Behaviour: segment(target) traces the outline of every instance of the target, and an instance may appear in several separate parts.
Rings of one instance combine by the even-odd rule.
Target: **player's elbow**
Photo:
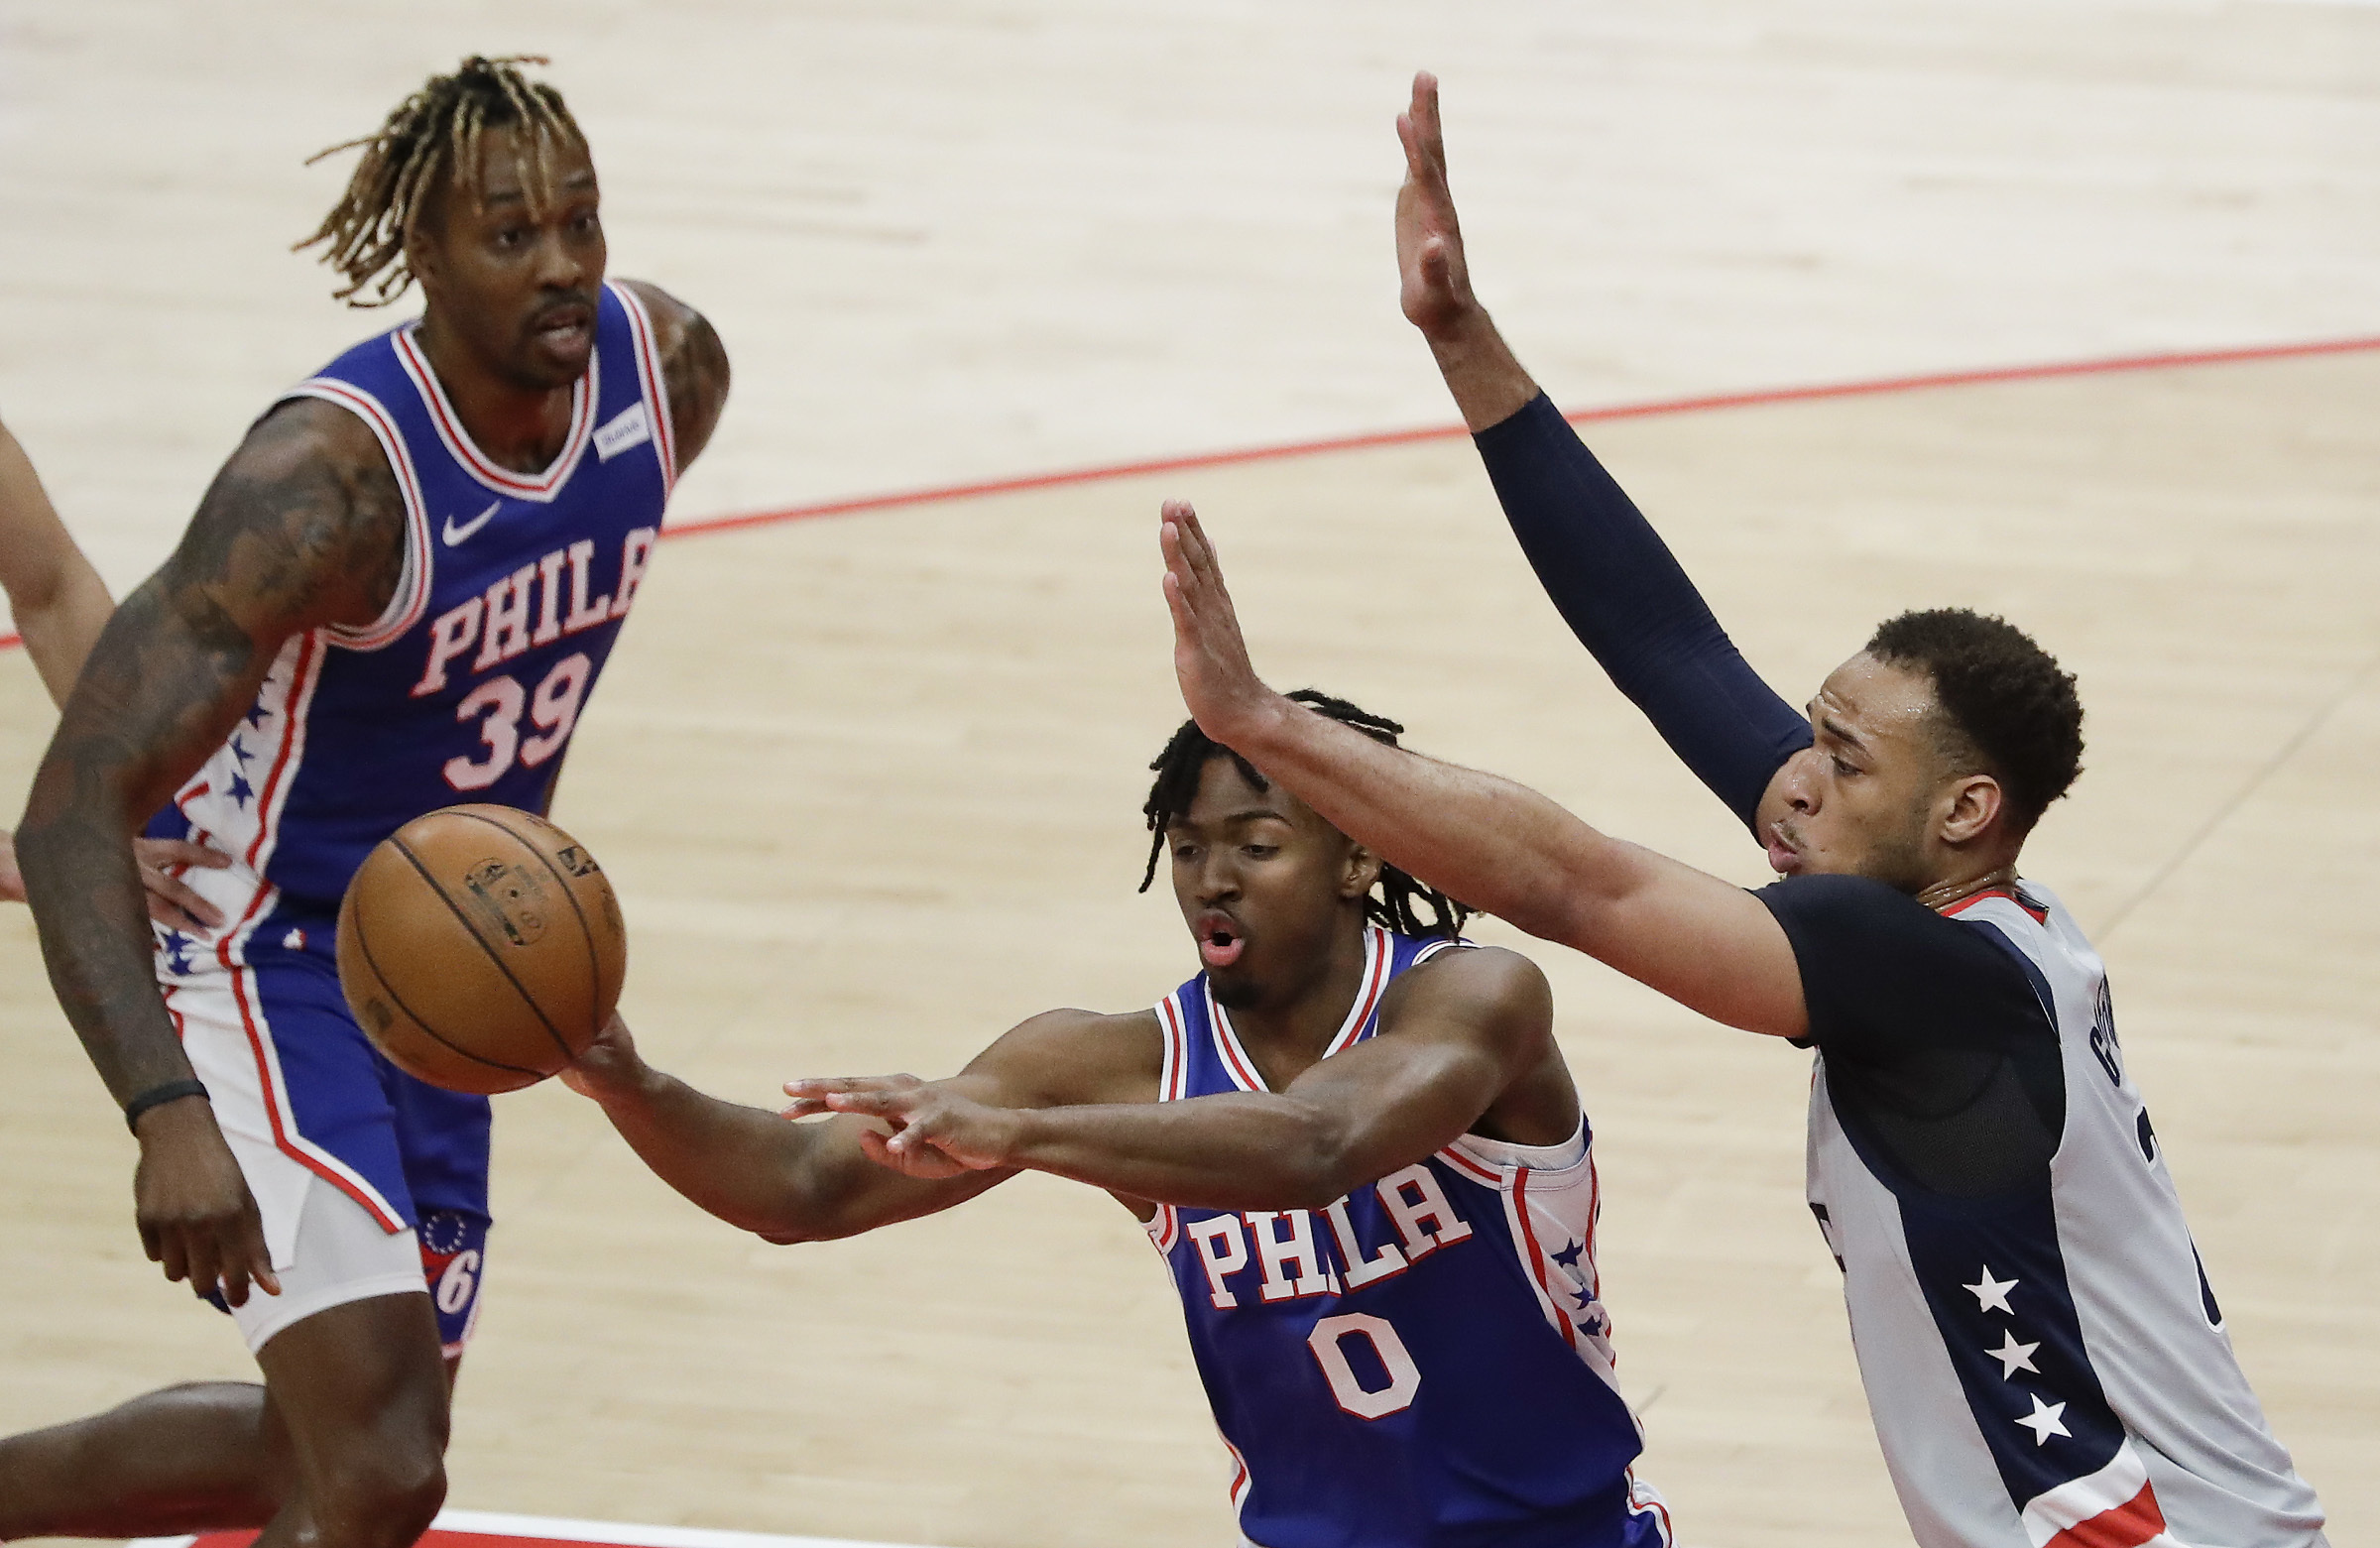
[[[1249,1207],[1313,1210],[1324,1209],[1368,1179],[1362,1174],[1364,1162],[1351,1127],[1327,1112],[1310,1108],[1300,1115],[1292,1140],[1272,1148],[1276,1163],[1263,1191],[1268,1195]]]

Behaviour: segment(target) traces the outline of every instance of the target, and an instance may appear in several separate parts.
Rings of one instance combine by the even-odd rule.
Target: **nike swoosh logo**
[[[502,502],[492,504],[477,517],[468,523],[458,527],[451,516],[446,519],[443,529],[443,541],[448,546],[455,546],[467,540],[498,514]]]

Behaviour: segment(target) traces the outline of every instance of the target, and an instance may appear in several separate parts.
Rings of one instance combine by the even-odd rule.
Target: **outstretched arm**
[[[942,1179],[916,1180],[872,1163],[861,1145],[869,1125],[858,1117],[795,1125],[782,1115],[716,1099],[644,1062],[624,1022],[615,1017],[584,1056],[562,1075],[567,1085],[599,1103],[617,1131],[654,1174],[706,1213],[778,1244],[841,1238],[951,1207],[1003,1181],[1009,1173],[972,1171]]]
[[[91,652],[38,772],[17,844],[52,985],[94,1065],[118,1104],[189,1081],[191,1072],[153,979],[152,938],[132,835],[201,763],[251,704],[287,638],[324,625],[369,623],[393,596],[402,564],[403,506],[382,452],[360,420],[326,404],[290,403],[260,420],[214,482],[176,553],[117,610]],[[252,1281],[275,1286],[254,1204],[206,1104],[191,1095],[146,1109],[137,1122],[136,1219],[147,1252],[174,1278],[242,1304]]]
[[[1394,750],[1292,703],[1263,684],[1253,671],[1212,547],[1187,504],[1167,504],[1160,534],[1167,569],[1163,584],[1175,631],[1174,666],[1187,706],[1210,737],[1244,755],[1347,835],[1414,875],[1538,936],[1572,946],[1713,1018],[1753,1031],[1799,1037],[1808,1025],[1798,969],[1787,938],[1771,913],[1751,894],[1676,861],[1602,834],[1542,795],[1507,779]]]
[[[1577,1122],[1577,1098],[1552,1058],[1550,992],[1535,965],[1508,951],[1471,950],[1448,953],[1401,976],[1381,1008],[1381,1032],[1347,1052],[1317,1063],[1280,1092],[1224,1094],[1185,1100],[1031,1108],[1001,1105],[955,1085],[925,1086],[899,1078],[813,1080],[787,1085],[800,1110],[865,1115],[892,1125],[891,1138],[865,1137],[870,1154],[912,1175],[943,1176],[978,1168],[1041,1170],[1150,1202],[1225,1209],[1321,1208],[1356,1187],[1429,1155],[1471,1129],[1509,1089],[1533,1074],[1550,1078],[1561,1092],[1518,1118],[1538,1120],[1543,1142],[1559,1142]]]
[[[1688,766],[1748,827],[1774,771],[1812,740],[1807,721],[1752,672],[1662,539],[1519,364],[1474,292],[1449,182],[1435,78],[1417,75],[1412,103],[1397,123],[1408,166],[1395,212],[1403,313],[1423,334],[1470,428],[1512,529],[1549,596],[1582,643]]]

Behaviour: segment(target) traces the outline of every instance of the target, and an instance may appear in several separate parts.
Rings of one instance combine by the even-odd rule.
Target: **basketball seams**
[[[575,1059],[576,1055],[532,995],[472,923],[470,919],[438,884],[420,860],[401,838],[393,835],[389,842],[412,866],[438,898],[453,914],[471,940],[477,945],[530,1009],[560,1050],[566,1063]]]
[[[348,918],[342,921],[379,988],[413,1023],[439,1045],[476,1063],[537,1079],[544,1079],[545,1072],[515,1066],[488,1058],[445,1038],[435,1030],[425,1018],[411,1010],[385,973],[379,968],[358,912],[350,909]]]
[[[536,843],[510,825],[480,811],[452,808],[449,814],[482,822],[501,831],[537,859],[554,879],[579,923],[582,943],[586,949],[590,981],[590,1011],[602,1005],[602,962],[589,923],[572,888],[545,853],[542,845]]]

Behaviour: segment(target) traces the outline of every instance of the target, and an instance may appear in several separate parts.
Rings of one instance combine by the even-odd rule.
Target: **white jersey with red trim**
[[[1161,1206],[1147,1226],[1182,1295],[1192,1349],[1235,1469],[1230,1490],[1246,1542],[1267,1548],[1650,1548],[1670,1542],[1666,1505],[1628,1472],[1642,1437],[1618,1390],[1594,1250],[1600,1196],[1585,1115],[1565,1144],[1528,1147],[1470,1135],[1320,1210],[1227,1211]],[[1161,1101],[1266,1088],[1202,973],[1157,1007],[1165,1038]],[[1389,980],[1457,942],[1419,940],[1369,928],[1363,985],[1326,1058],[1371,1036]]]
[[[1889,1162],[1867,1154],[1831,1104],[1823,1057],[1812,1088],[1808,1198],[1844,1270],[1851,1329],[1878,1438],[1920,1548],[2321,1548],[2323,1510],[2271,1431],[2236,1361],[2145,1107],[2121,1060],[2102,962],[2057,899],[2028,884],[2016,893],[1986,893],[1945,912],[2008,950],[2029,979],[2060,1038],[2066,1119],[2046,1191],[1968,1202],[1898,1184]]]

